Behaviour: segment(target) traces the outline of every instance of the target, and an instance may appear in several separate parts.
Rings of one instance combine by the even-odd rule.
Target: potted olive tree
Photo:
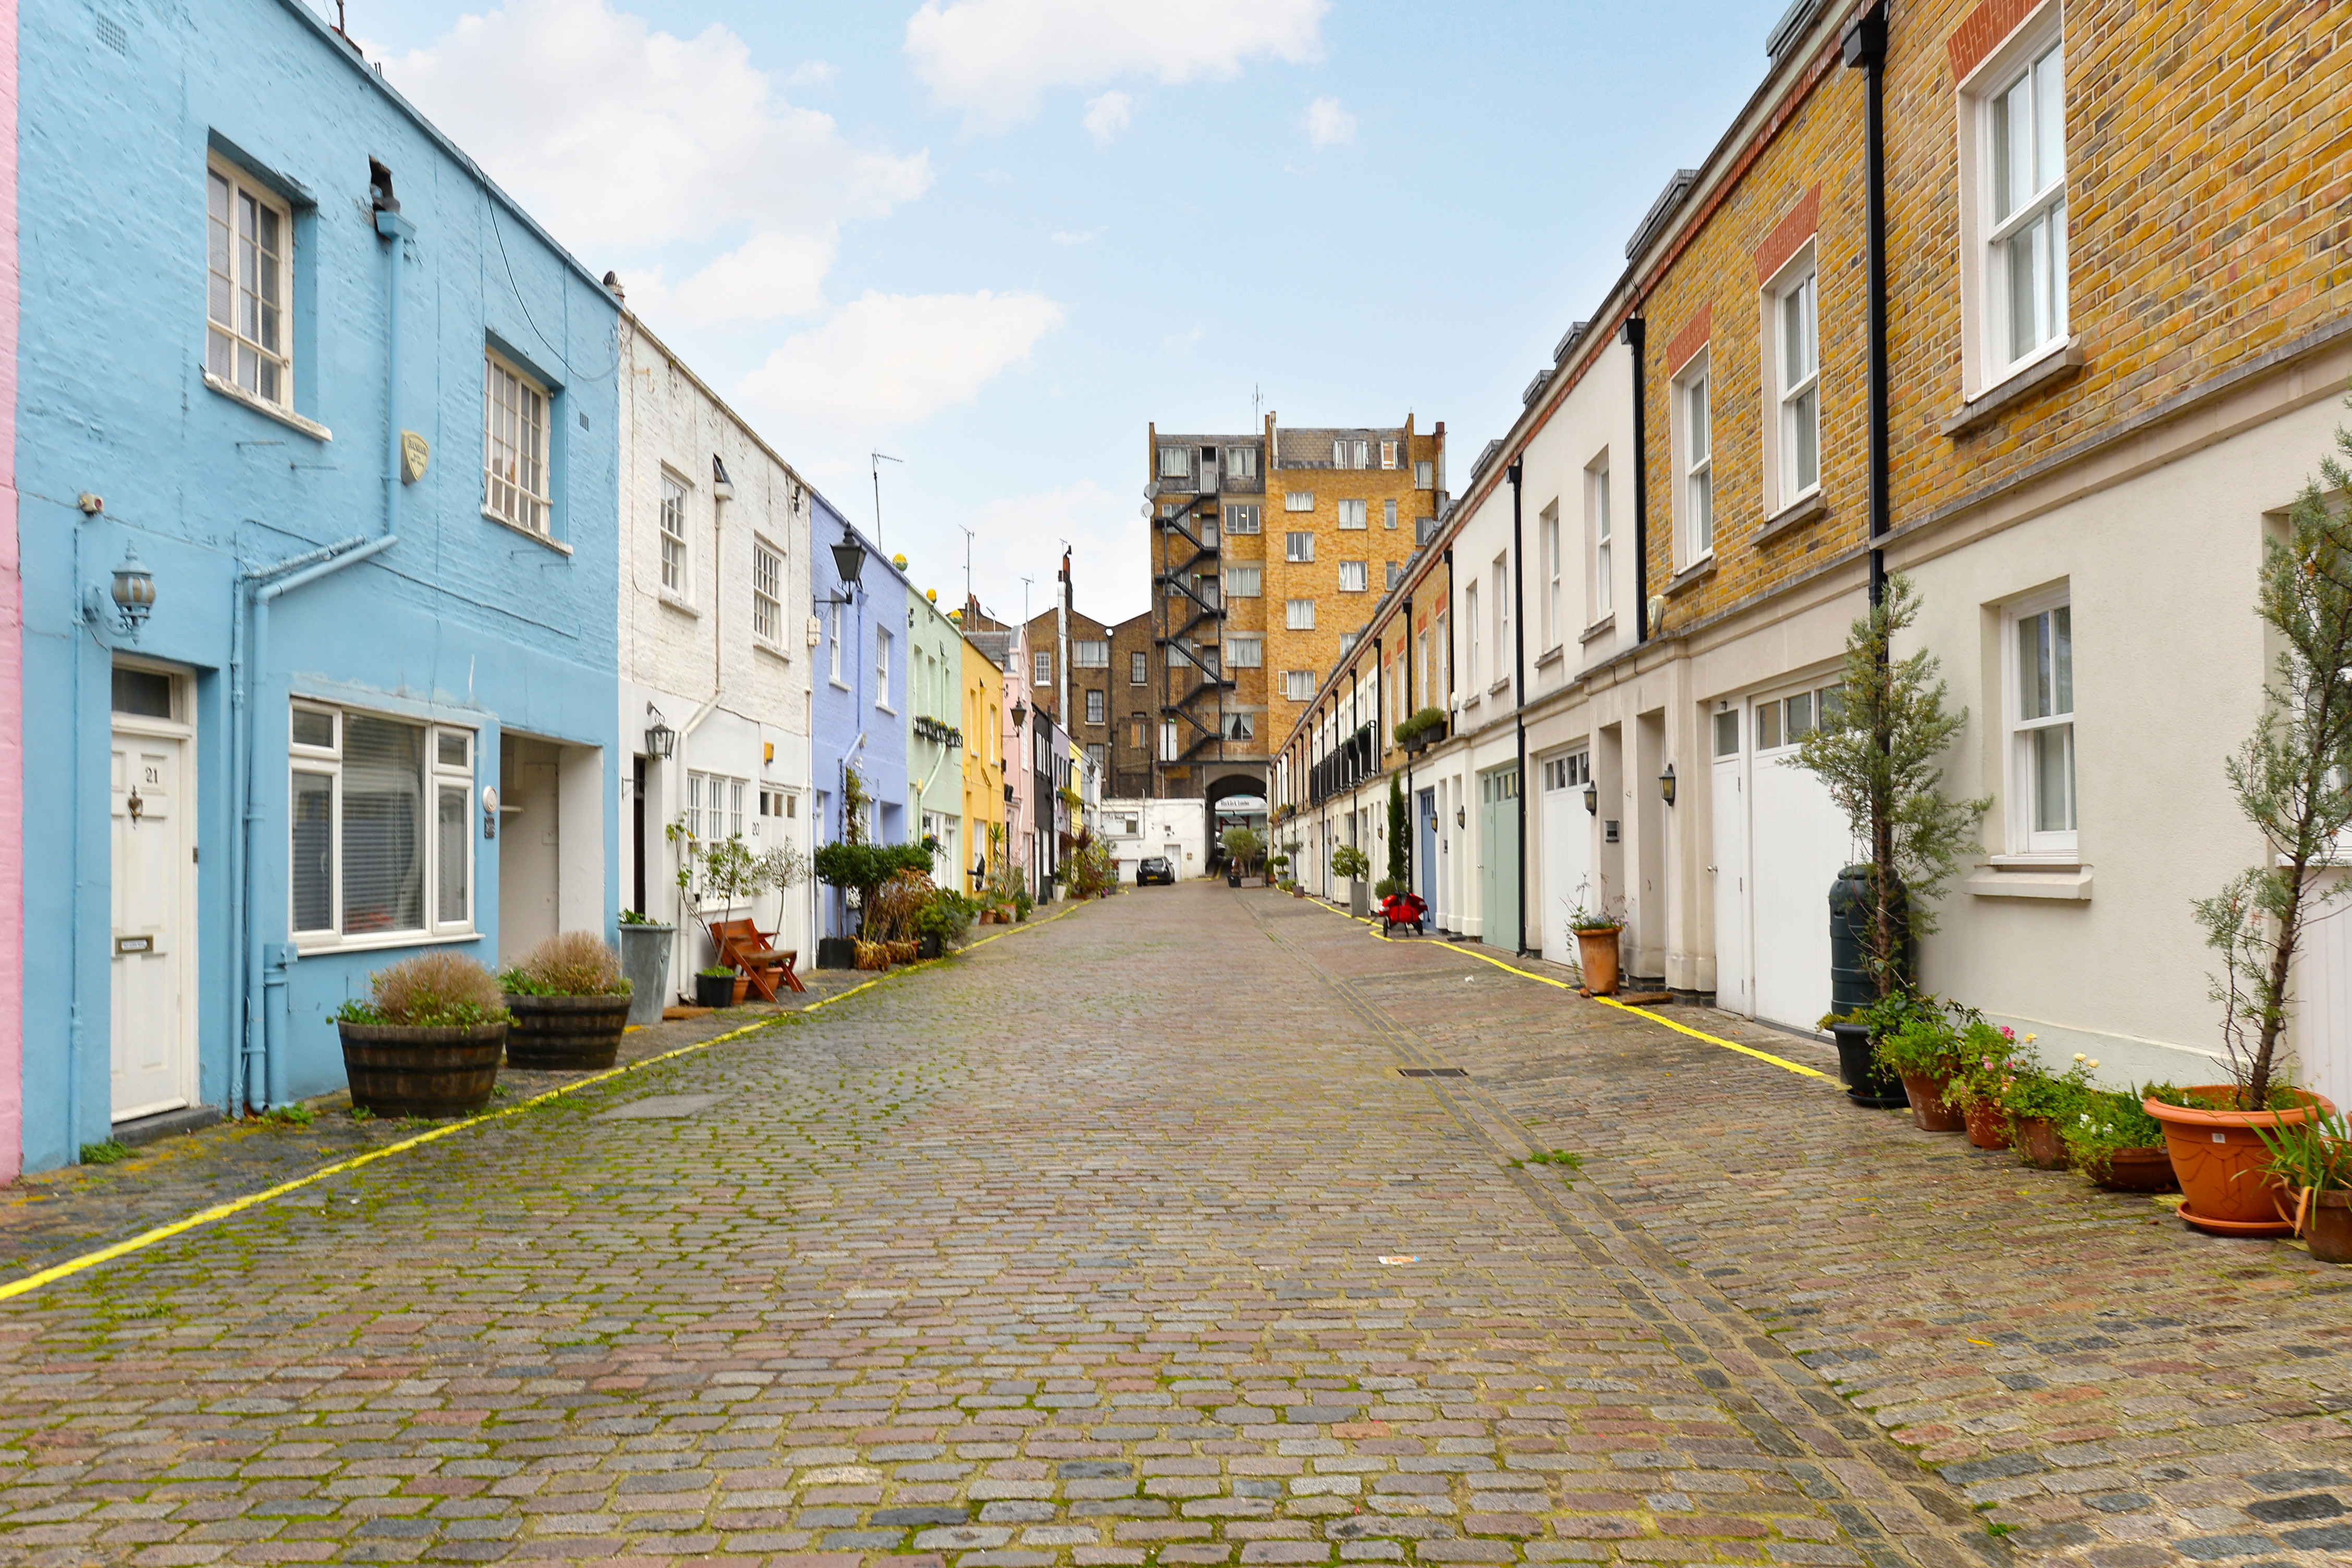
[[[1255,875],[1254,869],[1264,848],[1264,841],[1255,831],[1244,826],[1226,829],[1221,837],[1220,842],[1227,856],[1227,879],[1230,887],[1262,886],[1262,879]]]
[[[506,1061],[518,1068],[592,1070],[612,1067],[631,1011],[634,984],[623,974],[618,954],[593,931],[573,931],[545,939],[498,979],[512,1020],[506,1041]]]
[[[1333,874],[1349,881],[1349,903],[1350,914],[1359,919],[1365,917],[1369,910],[1369,892],[1364,879],[1370,876],[1370,863],[1366,852],[1353,845],[1340,845],[1332,851],[1331,867]]]
[[[456,952],[439,948],[404,960],[372,974],[369,1000],[349,999],[335,1012],[352,1100],[378,1117],[449,1117],[474,1114],[488,1105],[496,1083],[511,1016],[495,978],[480,963]]]
[[[1788,763],[1819,777],[1868,858],[1843,872],[1830,892],[1832,950],[1853,945],[1878,1005],[1910,988],[1916,942],[1936,929],[1934,906],[1964,853],[1976,846],[1978,826],[1991,797],[1958,802],[1944,795],[1941,755],[1968,721],[1967,709],[1949,711],[1937,658],[1923,647],[1897,659],[1893,644],[1917,618],[1920,598],[1908,576],[1889,576],[1879,600],[1849,631],[1838,701],[1824,701],[1818,723]],[[1852,1095],[1865,1101],[1880,1098],[1866,1060],[1850,1063],[1842,1050],[1842,1071]]]
[[[2284,1193],[2263,1139],[2333,1110],[2332,1102],[2287,1085],[2282,1058],[2293,966],[2315,912],[2345,895],[2347,885],[2330,869],[2336,847],[2352,826],[2352,784],[2345,772],[2352,746],[2352,525],[2336,497],[2352,484],[2352,431],[2337,428],[2337,456],[2322,457],[2322,483],[2308,481],[2291,509],[2286,538],[2268,540],[2256,605],[2279,652],[2252,733],[2225,768],[2242,813],[2256,831],[2261,858],[2195,909],[2208,944],[2222,956],[2210,995],[2222,1009],[2221,1038],[2234,1082],[2184,1089],[2177,1105],[2149,1096],[2144,1108],[2165,1127],[2168,1147],[2185,1195],[2179,1213],[2189,1224],[2216,1234],[2247,1236],[2288,1234],[2276,1205]]]

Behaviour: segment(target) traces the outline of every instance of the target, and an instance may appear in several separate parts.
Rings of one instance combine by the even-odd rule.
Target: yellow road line
[[[771,1027],[785,1017],[804,1016],[874,987],[888,975],[880,975],[796,1009],[562,1085],[517,1104],[437,1127],[383,1147],[342,1160],[269,1188],[217,1205],[0,1286],[0,1300],[9,1300],[321,1181],[454,1134],[517,1114],[563,1096]],[[1024,922],[966,945],[965,951],[1049,923],[1071,912],[1067,909],[1034,924]],[[939,961],[933,959],[896,972],[903,975]]]
[[[1790,1072],[1834,1083],[1840,1081],[1832,1075],[1756,1048],[1717,1037],[1642,1007],[1622,1003],[1608,996],[1596,995],[1588,999],[1649,1020],[1681,1035],[1779,1067]],[[1568,983],[1522,969],[1478,950],[1433,938],[1421,940],[1473,957],[1512,973],[1557,989],[1581,993]],[[1354,922],[1375,927],[1372,935],[1384,942],[1395,941],[1378,929],[1378,922],[1355,917],[1318,900],[1311,900]]]

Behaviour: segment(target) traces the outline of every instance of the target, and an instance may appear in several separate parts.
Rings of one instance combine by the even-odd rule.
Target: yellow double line
[[[349,1172],[446,1137],[519,1114],[562,1097],[773,1026],[784,1017],[803,1016],[868,990],[890,976],[880,975],[793,1011],[581,1079],[508,1107],[436,1127],[387,1145],[330,1164],[295,1179],[207,1208],[0,1286],[0,1300],[10,1300],[205,1225],[218,1221],[338,1174]],[[1044,920],[1018,924],[968,944],[965,951],[1039,928],[1070,913],[1075,905]],[[939,961],[928,961],[895,972],[901,976]]]
[[[1688,1037],[1762,1061],[1799,1075],[1837,1083],[1833,1076],[1761,1050],[1706,1033],[1662,1015],[1602,995],[1594,995],[1589,999],[1645,1019]],[[1575,992],[1580,989],[1564,982],[1515,966],[1481,951],[1434,938],[1423,940],[1476,959],[1528,980],[1558,989]],[[1317,903],[1350,921],[1371,927],[1375,939],[1386,942],[1395,941],[1379,928],[1380,922],[1369,919],[1361,921],[1318,900]]]

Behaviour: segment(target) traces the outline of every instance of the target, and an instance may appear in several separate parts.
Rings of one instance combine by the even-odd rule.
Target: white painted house
[[[620,735],[635,760],[622,769],[622,888],[631,908],[681,927],[672,960],[672,994],[711,956],[709,940],[689,920],[677,882],[681,835],[709,843],[737,837],[756,855],[788,843],[810,852],[810,498],[803,479],[635,315],[624,311],[620,337]],[[750,915],[814,967],[807,898],[770,891],[733,916]]]

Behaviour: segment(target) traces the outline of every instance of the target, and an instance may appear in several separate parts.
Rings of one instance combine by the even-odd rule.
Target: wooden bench
[[[713,922],[708,927],[719,964],[738,969],[747,979],[750,989],[769,1002],[779,1001],[778,979],[793,992],[801,993],[807,989],[795,973],[797,950],[777,950],[771,945],[775,933],[760,931],[751,918]]]

